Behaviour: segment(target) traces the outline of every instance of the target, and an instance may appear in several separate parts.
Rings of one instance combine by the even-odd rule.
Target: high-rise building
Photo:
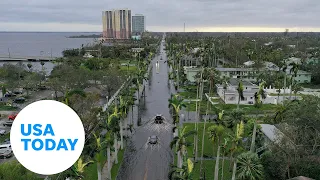
[[[122,10],[117,10],[103,11],[102,13],[103,33],[103,38],[108,39],[130,39],[131,37],[131,10],[125,9],[120,9]]]
[[[140,35],[145,31],[146,27],[146,21],[145,16],[144,16],[141,14],[137,14],[133,16],[132,17],[132,31],[133,35]]]

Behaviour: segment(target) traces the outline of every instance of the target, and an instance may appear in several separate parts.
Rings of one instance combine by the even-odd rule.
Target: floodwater
[[[164,180],[168,179],[169,167],[173,160],[172,156],[173,156],[172,152],[170,148],[170,143],[173,137],[172,128],[172,119],[168,107],[168,100],[170,97],[172,88],[168,88],[168,69],[167,64],[162,61],[156,62],[161,57],[157,56],[152,62],[152,74],[149,81],[147,82],[146,89],[145,108],[142,114],[141,126],[136,127],[135,132],[127,146],[125,156],[117,178],[119,180]],[[156,124],[152,121],[155,115],[162,114],[165,118],[164,124]],[[156,135],[159,139],[158,144],[154,145],[148,144],[148,138],[152,135]],[[166,59],[163,45],[161,45],[160,55],[164,59]]]
[[[22,61],[24,62],[18,61],[13,61],[9,62],[0,62],[0,67],[1,67],[5,64],[10,64],[19,66],[20,62],[21,64],[21,65],[25,70],[29,70],[27,66],[28,64],[32,64],[31,71],[36,72],[42,72],[42,70],[47,74],[45,75],[50,75],[51,72],[56,65],[52,62],[44,62],[43,68],[40,62],[32,62]]]

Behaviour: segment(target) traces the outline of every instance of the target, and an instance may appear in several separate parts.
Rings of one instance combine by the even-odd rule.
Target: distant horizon
[[[184,31],[186,32],[180,31],[149,31],[147,32],[164,33],[283,33],[286,31],[233,31],[235,32],[229,31]],[[87,33],[97,33],[102,34],[102,32],[94,31],[0,31],[0,33]],[[287,33],[320,33],[320,31],[290,31]]]

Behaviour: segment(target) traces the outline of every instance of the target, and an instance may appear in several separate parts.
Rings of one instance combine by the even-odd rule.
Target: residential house
[[[236,104],[238,103],[239,95],[237,90],[239,82],[239,80],[237,79],[231,79],[227,85],[226,89],[223,88],[225,87],[221,84],[218,84],[216,85],[217,89],[217,93],[220,97],[221,99],[225,101],[226,104]],[[243,91],[244,99],[242,100],[240,100],[240,104],[254,104],[254,94],[259,90],[259,86],[256,85],[248,81],[242,81],[243,86],[244,90]]]
[[[219,67],[215,69],[219,71],[220,71],[221,77],[228,77],[232,78],[241,79],[245,81],[255,82],[256,81],[256,77],[258,73],[258,70],[254,68],[221,68]],[[294,81],[295,80],[299,83],[310,83],[311,81],[311,73],[305,71],[299,70],[296,77],[294,77]],[[197,68],[192,66],[188,67],[184,66],[184,71],[188,80],[191,82],[195,82],[195,78],[194,77],[197,73],[201,71],[201,68]],[[265,66],[261,71],[265,70],[272,71],[279,71],[279,67],[274,64],[270,62],[265,62]],[[294,74],[290,71],[291,67],[288,67],[288,68],[286,72],[289,78],[290,77]]]

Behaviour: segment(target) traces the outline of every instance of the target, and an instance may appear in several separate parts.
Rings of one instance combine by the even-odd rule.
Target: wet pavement
[[[150,80],[146,83],[146,95],[144,107],[141,113],[141,126],[135,127],[135,132],[127,146],[123,162],[120,168],[117,179],[120,180],[164,180],[168,178],[169,167],[173,160],[172,157],[172,152],[169,146],[173,137],[172,128],[172,119],[169,112],[168,105],[168,100],[172,92],[168,85],[168,67],[165,61],[167,58],[165,54],[163,45],[161,45],[160,56],[155,57],[152,62],[152,73],[150,76]],[[164,124],[154,124],[152,120],[155,115],[162,114],[166,119]],[[148,139],[152,135],[156,135],[159,139],[157,145],[151,145],[147,143]],[[163,60],[159,60],[161,55]],[[137,121],[133,124],[138,124]],[[137,118],[133,119],[136,121]]]

